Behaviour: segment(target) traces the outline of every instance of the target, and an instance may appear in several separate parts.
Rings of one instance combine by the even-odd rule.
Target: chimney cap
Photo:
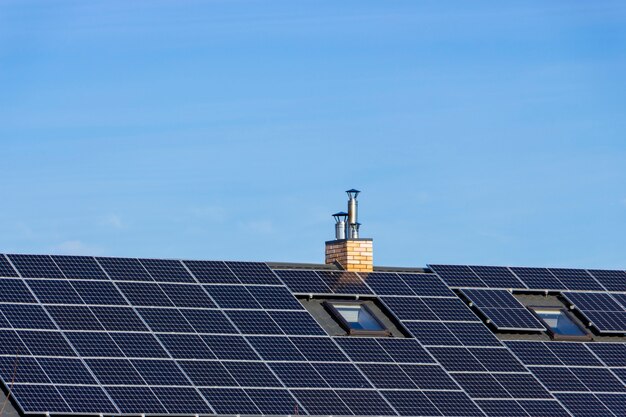
[[[352,198],[356,198],[360,191],[355,189],[351,189],[346,191],[347,195]]]
[[[348,215],[348,213],[344,212],[338,212],[332,215],[332,216],[336,221],[337,222],[344,221],[347,219]]]

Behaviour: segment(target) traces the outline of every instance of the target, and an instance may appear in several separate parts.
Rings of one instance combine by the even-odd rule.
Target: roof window
[[[539,318],[545,325],[551,337],[556,340],[582,339],[586,340],[591,338],[587,331],[576,323],[570,315],[571,314],[564,309],[555,307],[530,307]]]
[[[345,331],[351,335],[371,335],[378,334],[388,336],[389,332],[381,321],[377,319],[371,310],[364,303],[357,301],[325,301],[324,306],[338,322]]]

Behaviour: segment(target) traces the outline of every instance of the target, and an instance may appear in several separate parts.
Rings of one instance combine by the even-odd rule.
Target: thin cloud
[[[102,223],[105,225],[115,229],[122,229],[126,226],[125,225],[122,220],[118,215],[114,214],[110,214],[102,218]]]
[[[55,254],[72,255],[99,255],[103,253],[102,249],[96,246],[89,245],[79,240],[68,240],[56,245],[51,248],[51,253]]]

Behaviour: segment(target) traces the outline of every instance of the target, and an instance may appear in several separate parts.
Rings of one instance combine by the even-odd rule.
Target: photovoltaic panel
[[[396,363],[433,363],[434,361],[423,347],[414,339],[392,338],[379,338],[375,340]]]
[[[10,304],[0,305],[0,310],[4,316],[9,321],[13,328],[18,329],[56,329],[56,327],[50,319],[42,307],[38,305],[18,304],[8,305]]]
[[[454,374],[454,378],[465,391],[473,398],[482,398],[486,399],[491,398],[509,398],[511,397],[508,392],[504,389],[492,375],[483,373],[461,373],[457,374]]]
[[[582,392],[589,392],[588,388],[574,375],[571,370],[565,367],[533,367],[532,372],[547,389],[551,391]]]
[[[427,397],[444,416],[482,416],[483,414],[465,393],[457,391],[428,391],[424,393]]]
[[[57,384],[97,385],[96,381],[81,360],[70,358],[37,358],[37,361],[52,383]]]
[[[239,284],[240,282],[231,270],[226,265],[223,261],[183,261],[184,265],[189,269],[197,280],[202,283],[228,283]]]
[[[272,370],[288,388],[328,388],[329,386],[310,363],[286,362],[281,363],[270,363],[269,365]]]
[[[392,408],[387,404],[379,393],[375,391],[361,390],[341,390],[336,392],[346,405],[357,415],[371,415],[371,414],[384,416],[385,415],[396,415]]]
[[[483,411],[490,417],[498,417],[502,416],[513,417],[527,417],[529,416],[519,404],[514,400],[479,400],[475,401]]]
[[[372,294],[371,290],[370,290],[356,273],[343,271],[317,271],[317,273],[326,285],[328,287],[335,293],[346,294]]]
[[[487,371],[478,360],[472,355],[468,349],[455,347],[432,347],[428,350],[442,366],[448,371],[484,372]]]
[[[603,291],[604,289],[586,270],[580,269],[550,268],[549,271],[555,276],[565,285],[565,289],[574,290],[592,290]]]
[[[614,333],[626,333],[626,312],[622,306],[612,297],[607,293],[585,293],[563,292],[563,296],[590,321],[593,326],[597,328],[599,332]]]
[[[500,330],[520,330],[543,331],[545,328],[538,319],[515,298],[510,292],[503,290],[467,289],[460,290],[468,300]]]
[[[131,361],[132,365],[146,382],[147,384],[152,385],[189,386],[193,384],[182,372],[175,361],[169,360],[143,360],[135,359]]]
[[[241,282],[245,284],[259,284],[280,285],[282,284],[269,267],[265,263],[255,262],[226,262],[227,267],[232,271],[239,280]]]
[[[77,356],[61,332],[55,331],[50,331],[18,330],[17,333],[18,337],[28,346],[28,351],[34,355],[49,355],[70,357]]]
[[[596,394],[596,397],[608,408],[612,411],[614,415],[619,416],[626,415],[626,395],[618,394]]]
[[[604,417],[611,416],[612,414],[609,409],[604,406],[593,394],[589,393],[588,394],[582,393],[558,393],[554,396],[576,417]]]
[[[436,274],[416,274],[402,273],[398,275],[410,288],[417,296],[432,296],[455,297],[455,295],[441,280]],[[384,295],[378,293],[378,295]]]
[[[526,365],[562,365],[562,363],[559,359],[543,342],[533,341],[508,341],[504,343],[514,354],[518,358]]]
[[[218,310],[196,309],[185,309],[181,311],[185,318],[190,323],[197,333],[203,333],[210,334],[214,333],[219,334],[236,334],[238,332],[224,314],[224,313]]]
[[[446,373],[442,367],[438,365],[402,365],[401,368],[404,373],[407,374],[412,381],[418,388],[426,390],[457,390],[459,389],[448,373]]]
[[[565,286],[552,274],[545,268],[514,267],[511,267],[512,272],[530,289],[545,290],[560,290],[565,289]]]
[[[139,261],[153,279],[158,282],[183,282],[192,283],[196,282],[195,280],[180,261],[174,260],[152,259],[139,259]]]
[[[618,270],[598,270],[596,269],[587,271],[605,288],[609,291],[617,291],[626,292],[626,271]]]
[[[446,326],[444,323],[436,322],[406,322],[403,323],[415,338],[422,344],[426,346],[458,346],[462,344]]]
[[[131,282],[118,282],[117,285],[123,294],[129,301],[132,305],[139,306],[161,306],[170,307],[174,305],[157,283]]]
[[[263,414],[268,415],[296,415],[300,413],[297,402],[296,401],[287,390],[273,390],[251,389],[246,389],[245,392],[253,401]]]
[[[512,355],[506,348],[469,348],[470,353],[490,372],[525,372],[526,370],[519,360]]]
[[[507,267],[497,266],[468,266],[489,288],[520,289],[527,288]]]
[[[494,374],[494,376],[503,387],[515,398],[537,399],[544,398],[553,398],[540,383],[530,374],[521,374],[523,373],[511,374],[504,373],[502,374]]]
[[[0,375],[5,383],[10,385],[11,381],[17,383],[50,383],[49,379],[43,370],[35,359],[31,357],[0,357]]]
[[[260,360],[259,356],[258,356],[242,336],[209,335],[203,335],[202,338],[205,343],[218,359],[227,360]]]
[[[318,294],[330,294],[332,291],[315,271],[307,270],[276,270],[274,271],[293,293]]]
[[[488,328],[482,323],[447,322],[443,324],[447,330],[449,332],[464,346],[501,346],[500,342]]]
[[[471,270],[469,266],[461,265],[428,265],[449,287],[472,287],[477,288],[486,287],[486,284]]]
[[[359,273],[359,275],[365,283],[379,295],[405,295],[410,296],[415,295],[409,286],[402,280],[398,274],[394,273],[387,273],[375,272],[373,273]]]
[[[68,413],[72,411],[53,385],[14,385],[12,388],[12,394],[18,401],[24,412],[31,413],[44,413],[49,412]]]
[[[232,387],[238,386],[238,384],[226,369],[221,362],[211,361],[200,361],[196,360],[192,361],[179,360],[178,362],[191,381],[198,386],[221,386],[225,387],[234,386]]]
[[[110,335],[126,357],[133,358],[167,358],[170,356],[163,348],[154,335],[143,333],[110,333]]]
[[[349,362],[348,358],[344,355],[331,338],[325,337],[291,337],[290,339],[307,360],[313,362]]]
[[[85,303],[92,305],[128,305],[127,302],[119,291],[112,282],[98,281],[81,281],[77,280],[71,282],[71,285]]]
[[[374,338],[363,339],[359,339],[348,337],[337,337],[333,339],[352,361],[357,362],[386,362],[391,363],[395,361],[392,358],[381,346]]]
[[[246,415],[252,415],[261,414],[261,412],[255,405],[243,389],[235,388],[200,388],[201,392],[209,402],[218,414],[233,415],[243,414]]]
[[[178,359],[215,359],[215,356],[199,336],[186,334],[159,334],[157,337],[163,344],[172,357]]]
[[[48,312],[55,321],[61,330],[105,330],[98,320],[87,306],[70,306],[50,305],[45,307]]]
[[[441,416],[441,413],[426,396],[425,394],[419,391],[397,391],[383,391],[382,394],[398,412],[402,416]]]
[[[615,367],[626,367],[626,344],[618,343],[589,343],[584,345],[592,352],[602,360],[602,362],[608,366]]]
[[[556,401],[552,400],[517,400],[518,404],[532,417],[568,417],[571,415]]]
[[[41,303],[54,304],[74,304],[79,305],[84,303],[80,296],[74,289],[68,280],[30,280],[25,280],[25,281]],[[24,302],[35,302],[34,298],[31,296],[29,301]]]
[[[615,392],[626,393],[626,386],[610,372],[610,370],[606,368],[594,368],[570,367],[570,369],[576,376],[590,391],[597,392]]]
[[[58,391],[74,413],[86,413],[93,412],[94,409],[101,410],[102,413],[109,413],[114,414],[119,413],[118,409],[114,406],[101,387],[91,386],[82,386],[60,385],[56,387]]]
[[[356,365],[365,375],[368,379],[376,388],[393,389],[413,389],[417,388],[413,382],[402,369],[399,365],[383,364],[369,364],[364,363]]]
[[[262,308],[267,309],[290,310],[304,310],[302,306],[289,290],[282,286],[248,286],[247,289],[261,306]]]
[[[258,335],[262,334],[275,335],[284,335],[283,331],[265,311],[243,310],[232,310],[227,312],[227,314],[241,332],[243,334]]]
[[[269,314],[282,332],[287,335],[322,335],[326,334],[316,321],[308,312],[286,311],[270,311]]]
[[[96,259],[99,264],[106,272],[112,280],[125,281],[153,281],[152,278],[141,264],[138,259],[130,258],[114,258],[98,257]]]
[[[426,305],[436,316],[440,321],[480,321],[474,314],[460,299],[446,298],[421,298]]]
[[[152,390],[170,414],[208,414],[213,413],[211,409],[194,388],[182,387],[153,387]]]
[[[169,332],[190,333],[194,333],[194,329],[187,321],[179,310],[168,308],[138,308],[137,311],[153,332]]]
[[[22,342],[15,331],[11,330],[0,330],[0,355],[10,355],[15,356],[24,355],[28,355],[29,351],[27,347]]]
[[[619,293],[612,293],[611,296],[621,305],[624,310],[625,312],[626,310],[626,294]]]
[[[352,415],[351,411],[334,391],[330,390],[311,389],[301,390],[296,389],[290,391],[305,408],[309,415]]]
[[[371,388],[371,385],[353,364],[347,363],[313,363],[314,367],[317,371],[324,379],[329,386],[333,388]]]
[[[159,284],[162,290],[175,306],[180,307],[214,308],[217,306],[214,303],[199,285],[175,284]]]
[[[20,276],[17,273],[8,261],[4,256],[0,254],[0,277],[16,277]]]
[[[281,383],[270,370],[267,365],[261,362],[223,362],[223,364],[240,386],[245,387],[282,387]]]
[[[132,365],[130,361],[126,359],[86,359],[85,362],[99,381],[101,383],[105,385],[146,385],[144,380]]]
[[[238,309],[236,308],[245,309],[261,309],[261,306],[245,287],[240,285],[205,285],[204,288],[221,308]]]
[[[65,334],[76,350],[78,354],[84,357],[124,357],[124,354],[113,340],[109,334],[97,332],[66,332]]]
[[[586,348],[584,344],[572,342],[554,342],[550,343],[545,343],[545,345],[553,354],[557,356],[562,363],[566,365],[577,366],[603,366],[602,364],[591,351]],[[587,346],[592,346],[596,344],[588,344]]]
[[[112,398],[122,413],[135,414],[139,413],[158,414],[166,414],[167,411],[152,391],[147,387],[105,387],[106,390]]]
[[[292,342],[287,337],[275,336],[252,336],[247,338],[247,339],[262,358],[263,359],[269,361],[305,361],[304,357]]]
[[[36,303],[35,299],[28,288],[21,279],[0,279],[0,302],[11,303]]]
[[[68,279],[108,280],[109,279],[98,264],[93,257],[79,256],[68,256],[52,255],[52,259],[58,267]]]
[[[61,271],[53,261],[51,257],[46,255],[6,255],[10,260],[22,277],[29,278],[65,278]]]
[[[388,296],[386,297],[381,297],[381,299],[388,308],[401,320],[419,320],[424,321],[433,320],[437,320],[437,316],[433,312],[425,303],[421,298],[415,297],[394,297]]]

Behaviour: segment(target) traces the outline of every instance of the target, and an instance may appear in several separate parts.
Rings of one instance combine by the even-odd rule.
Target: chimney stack
[[[352,189],[346,192],[349,198],[348,203],[348,213],[340,212],[333,214],[335,221],[335,240],[325,242],[325,260],[326,264],[338,264],[345,270],[359,272],[373,272],[373,239],[359,238],[359,230],[361,225],[358,221],[358,206],[357,197],[360,191]]]

